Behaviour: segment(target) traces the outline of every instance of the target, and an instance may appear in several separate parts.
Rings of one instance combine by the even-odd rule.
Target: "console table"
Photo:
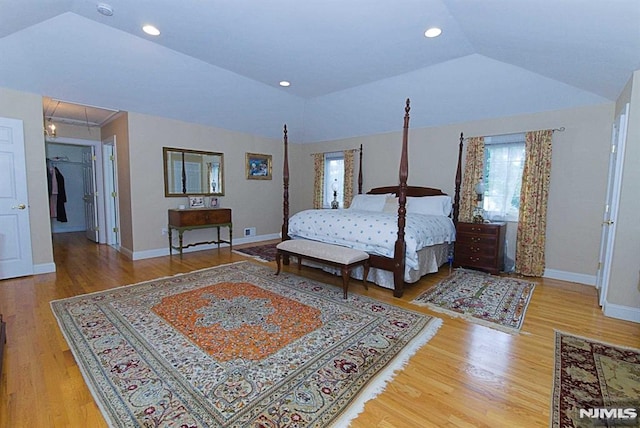
[[[168,209],[168,233],[170,256],[173,249],[178,250],[181,256],[184,248],[205,244],[217,244],[219,250],[221,243],[228,243],[231,250],[232,248],[232,212],[230,208],[195,208],[191,209]],[[198,229],[213,228],[217,228],[217,239],[209,241],[193,243],[187,245],[183,245],[183,235],[184,231]],[[220,240],[220,227],[228,227],[229,231],[229,240]],[[172,233],[174,229],[178,232],[178,246],[173,246]]]

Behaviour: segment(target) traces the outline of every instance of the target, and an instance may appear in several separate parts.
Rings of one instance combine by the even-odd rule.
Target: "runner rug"
[[[491,275],[476,271],[461,269],[456,269],[452,274],[429,289],[411,302],[415,304],[428,307],[435,311],[445,313],[451,316],[464,318],[470,321],[503,331],[510,332],[517,332],[521,329],[527,308],[536,284],[517,279]]]
[[[555,366],[551,416],[551,424],[552,428],[587,427],[640,426],[640,350],[607,344],[590,339],[575,336],[556,331],[555,340]]]
[[[276,247],[277,243],[271,243],[257,246],[234,249],[233,251],[237,253],[242,255],[251,257],[257,260],[265,262],[271,262],[276,260]]]
[[[120,427],[148,426],[203,427],[311,427],[344,426],[363,409],[365,401],[377,395],[411,356],[435,334],[442,321],[437,318],[377,301],[354,293],[345,300],[340,287],[332,286],[284,272],[276,277],[273,270],[249,261],[232,264],[51,302],[52,310],[94,397],[109,424]]]

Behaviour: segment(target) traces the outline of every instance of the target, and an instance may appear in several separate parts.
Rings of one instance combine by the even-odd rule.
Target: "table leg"
[[[218,251],[220,248],[220,227],[218,226],[216,227],[217,231],[217,245]]]
[[[168,227],[168,233],[169,245],[170,257],[172,254],[172,228],[170,227]]]
[[[180,256],[184,255],[183,254],[183,231],[181,230],[178,231],[179,237],[179,248]]]

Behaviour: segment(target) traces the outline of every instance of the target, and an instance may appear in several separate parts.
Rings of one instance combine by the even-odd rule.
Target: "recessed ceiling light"
[[[427,29],[424,34],[426,36],[424,37],[430,38],[439,37],[437,36],[441,35],[442,31],[441,29],[436,27],[434,27]]]
[[[142,27],[143,31],[148,34],[153,36],[157,36],[161,33],[160,32],[155,26],[147,24]]]
[[[290,86],[290,82],[288,81],[282,81],[278,83],[280,84],[279,85],[283,87],[288,87]]]
[[[109,4],[103,3],[98,3],[96,7],[97,7],[97,11],[101,14],[105,16],[112,16],[113,14],[113,9]]]

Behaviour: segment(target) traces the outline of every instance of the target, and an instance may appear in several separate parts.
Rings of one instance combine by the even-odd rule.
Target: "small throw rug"
[[[277,243],[273,243],[256,246],[236,249],[232,250],[237,253],[242,255],[251,257],[259,261],[267,262],[271,262],[276,260],[276,247]]]
[[[470,321],[503,331],[510,332],[517,332],[521,329],[524,319],[526,310],[530,301],[535,284],[530,282],[512,278],[501,277],[465,269],[456,269],[452,274],[429,289],[411,302],[415,304],[428,307],[435,311],[445,313],[451,316],[464,318]]]
[[[324,284],[284,272],[275,277],[273,269],[250,262],[239,262],[194,272],[51,302],[52,310],[94,397],[109,424],[118,427],[158,426],[191,427],[344,427],[363,410],[365,402],[378,394],[412,355],[436,333],[443,320],[352,293],[345,301],[341,287]]]
[[[615,426],[626,427],[640,427],[640,350],[613,345],[556,331],[555,340],[555,365],[551,415],[551,426],[555,428],[586,427],[611,427]]]

